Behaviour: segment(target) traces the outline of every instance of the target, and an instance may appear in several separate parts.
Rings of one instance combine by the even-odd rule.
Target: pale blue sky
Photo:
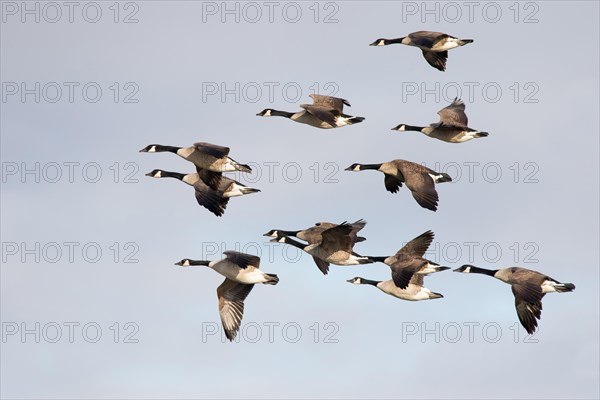
[[[1,51],[2,262],[1,277],[1,395],[6,398],[372,398],[599,398],[599,207],[599,99],[598,2],[482,3],[472,11],[461,5],[461,18],[440,2],[432,14],[423,13],[422,2],[279,2],[269,22],[269,7],[258,1],[261,18],[254,24],[255,10],[239,2],[239,23],[235,14],[222,14],[221,2],[141,2],[120,3],[117,24],[113,2],[98,2],[102,14],[94,24],[95,8],[80,2],[69,23],[69,10],[39,7],[39,24],[32,13],[22,15],[21,2],[2,2]],[[322,220],[336,222],[367,219],[357,253],[386,256],[429,228],[437,234],[431,259],[454,268],[467,262],[491,268],[520,265],[578,285],[575,293],[547,295],[536,343],[524,343],[509,286],[489,278],[444,272],[426,279],[427,287],[446,296],[441,300],[411,303],[389,297],[371,287],[357,287],[344,282],[355,275],[378,280],[390,279],[388,266],[335,267],[324,278],[309,257],[280,246],[271,247],[262,234],[273,228],[298,229]],[[143,175],[155,168],[191,173],[190,164],[171,154],[138,154],[149,143],[185,146],[200,140],[230,146],[233,159],[255,165],[255,175],[237,178],[263,192],[231,200],[222,219],[197,206],[191,188],[173,180],[153,180]],[[262,256],[262,270],[280,275],[280,285],[256,287],[247,299],[240,343],[224,343],[206,330],[220,326],[215,289],[223,279],[213,271],[173,267],[180,258],[218,258],[213,250],[237,247]],[[395,196],[385,191],[381,173],[352,173],[342,170],[354,162],[375,163],[397,158],[436,165],[458,179],[438,186],[440,205],[436,213],[418,207],[405,187]],[[335,130],[320,130],[279,118],[259,118],[254,115],[266,107],[294,112],[316,87],[350,100],[349,114],[367,117],[363,123]],[[419,126],[437,120],[436,112],[454,97],[461,88],[470,126],[490,132],[490,137],[454,146],[418,134],[389,131],[400,122]],[[417,30],[435,30],[476,41],[449,53],[446,73],[430,68],[418,49],[398,45],[378,48],[368,46],[374,39],[400,37]],[[40,322],[40,343],[32,333],[21,339],[21,327],[34,330]],[[39,104],[33,93],[21,98],[21,84],[34,91],[39,81]],[[23,251],[39,244],[39,262]],[[38,162],[40,177],[21,175],[23,169],[35,169]],[[97,343],[87,343],[97,326],[103,333]],[[66,323],[76,323],[72,344]],[[59,325],[63,337],[50,344]],[[272,343],[268,337],[270,323],[275,328]],[[252,344],[258,326],[263,336]],[[103,95],[91,103],[98,86]],[[58,85],[63,95],[53,104]],[[138,23],[122,23],[127,14]],[[291,344],[299,327],[303,336]],[[294,24],[296,7],[302,12]]]

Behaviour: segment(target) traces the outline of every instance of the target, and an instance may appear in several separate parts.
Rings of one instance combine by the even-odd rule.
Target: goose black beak
[[[180,261],[176,263],[173,264],[177,266],[181,266],[184,264]]]
[[[153,176],[152,172],[148,172],[150,173],[146,173],[145,176],[147,176],[152,177]]]

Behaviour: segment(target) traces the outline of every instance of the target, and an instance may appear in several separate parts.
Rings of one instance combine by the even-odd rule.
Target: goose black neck
[[[370,280],[362,278],[361,279],[361,284],[369,284],[367,285],[377,286],[381,281]]]
[[[402,38],[386,39],[385,40],[385,44],[401,44],[404,39],[404,37],[400,37]]]
[[[287,236],[297,236],[297,234],[301,231],[291,231],[281,230],[277,230],[277,231],[280,235]]]
[[[177,153],[177,151],[182,147],[168,146],[160,145],[156,145],[155,148],[155,152],[168,152]]]
[[[475,273],[482,274],[490,276],[494,276],[498,271],[499,270],[492,270],[478,267],[474,266],[471,266],[470,269],[470,273]]]
[[[296,247],[303,250],[305,247],[305,245],[291,238],[286,236],[285,238],[285,242],[284,243],[295,246]]]
[[[211,261],[203,260],[190,260],[190,265],[193,266],[208,266],[210,262]]]
[[[381,166],[383,164],[362,164],[361,166],[361,170],[378,170]]]
[[[293,112],[289,112],[276,110],[272,110],[271,113],[272,116],[279,116],[289,118],[291,118],[294,114]]]
[[[404,130],[407,131],[421,131],[425,128],[423,127],[408,125],[404,124]]]
[[[374,262],[385,262],[385,259],[389,258],[386,256],[368,256],[368,258]]]
[[[185,174],[179,173],[178,172],[162,171],[161,174],[161,178],[173,178],[181,180],[185,177]]]

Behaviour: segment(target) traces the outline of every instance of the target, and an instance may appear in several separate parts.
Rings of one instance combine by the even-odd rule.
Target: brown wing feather
[[[308,112],[320,120],[327,123],[333,127],[336,127],[336,115],[339,115],[339,112],[335,110],[320,106],[312,105],[301,105],[300,107],[304,108]]]
[[[337,226],[338,225],[333,223],[327,222],[318,222],[314,226],[304,230],[304,235],[305,239],[308,243],[313,244],[318,243],[322,241],[322,232],[326,230]],[[352,230],[350,234],[353,244],[360,240],[357,235],[358,232],[363,229],[367,222],[361,219],[351,224]]]
[[[213,190],[207,185],[203,181],[199,181],[194,185],[195,191],[195,196],[198,204],[212,212],[215,215],[220,217],[224,214],[229,198],[222,197],[223,193],[222,191],[217,191]]]
[[[434,234],[430,229],[422,234],[415,238],[410,241],[399,250],[398,251],[395,256],[399,258],[403,256],[412,256],[423,257],[431,244],[434,238]]]
[[[410,279],[409,284],[411,284],[422,287],[424,284],[424,275],[420,274],[413,274],[412,278]]]
[[[322,239],[321,246],[328,249],[341,250],[351,252],[352,250],[353,243],[352,239],[350,235],[352,231],[352,225],[345,222],[335,227],[322,231]]]
[[[421,267],[424,261],[408,257],[406,258],[400,259],[393,263],[390,267],[392,274],[392,279],[397,287],[402,289],[406,289],[409,283],[415,272],[417,272]]]
[[[219,311],[222,324],[227,338],[231,341],[235,338],[239,329],[243,317],[244,309],[244,302],[254,286],[253,284],[242,284],[226,278],[223,282],[217,289],[217,294],[219,301]]]
[[[448,54],[447,51],[440,52],[436,52],[423,50],[423,55],[427,62],[433,67],[441,71],[445,71]]]
[[[221,172],[210,171],[210,170],[197,167],[196,169],[199,176],[202,181],[213,190],[219,190],[219,185],[221,182],[222,176]]]
[[[258,269],[260,265],[260,257],[248,254],[235,251],[226,251],[222,254],[224,254],[228,260],[237,265],[241,268],[247,268],[248,266],[252,266]]]
[[[437,112],[440,117],[440,123],[444,125],[448,125],[455,126],[463,128],[467,128],[468,124],[468,119],[465,113],[465,105],[463,101],[457,98],[455,98],[453,102],[448,106]]]
[[[402,186],[402,181],[396,177],[391,175],[385,174],[384,177],[384,183],[386,190],[392,193],[395,193],[399,191],[399,188],[403,187]]]
[[[428,47],[429,48],[433,47],[436,42],[442,37],[447,37],[447,35],[441,32],[427,31],[419,31],[408,34],[409,39],[410,37],[411,42],[418,46]]]
[[[197,151],[217,158],[221,158],[227,156],[230,150],[228,147],[216,145],[210,143],[202,142],[198,142],[193,145]]]
[[[434,211],[436,211],[439,199],[437,191],[436,192],[434,181],[428,173],[410,173],[408,174],[404,174],[407,187],[411,190],[412,195],[421,207]]]
[[[544,295],[539,285],[530,284],[524,283],[526,284],[514,284],[511,286],[513,294],[515,297],[515,306],[519,320],[528,333],[529,334],[534,334],[538,324],[537,320],[541,318],[542,305],[541,301]]]
[[[321,272],[325,275],[327,275],[329,271],[329,263],[317,257],[313,256],[313,259],[316,264]]]
[[[326,108],[331,108],[337,110],[340,114],[343,113],[343,106],[345,105],[350,106],[350,103],[345,99],[330,96],[315,94],[308,95],[313,99],[313,105],[317,105],[322,106]]]

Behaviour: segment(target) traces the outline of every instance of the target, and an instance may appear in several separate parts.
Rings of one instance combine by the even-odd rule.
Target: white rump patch
[[[419,274],[426,275],[432,273],[434,273],[438,271],[438,269],[436,269],[440,266],[431,264],[428,263],[425,267],[425,268],[420,271],[419,270]]]
[[[437,175],[429,174],[429,176],[433,179],[435,183],[438,183],[439,179],[442,179],[443,177],[443,175]]]
[[[549,280],[545,280],[542,284],[541,286],[543,294],[544,293],[557,292],[556,287],[557,284],[556,283]]]

